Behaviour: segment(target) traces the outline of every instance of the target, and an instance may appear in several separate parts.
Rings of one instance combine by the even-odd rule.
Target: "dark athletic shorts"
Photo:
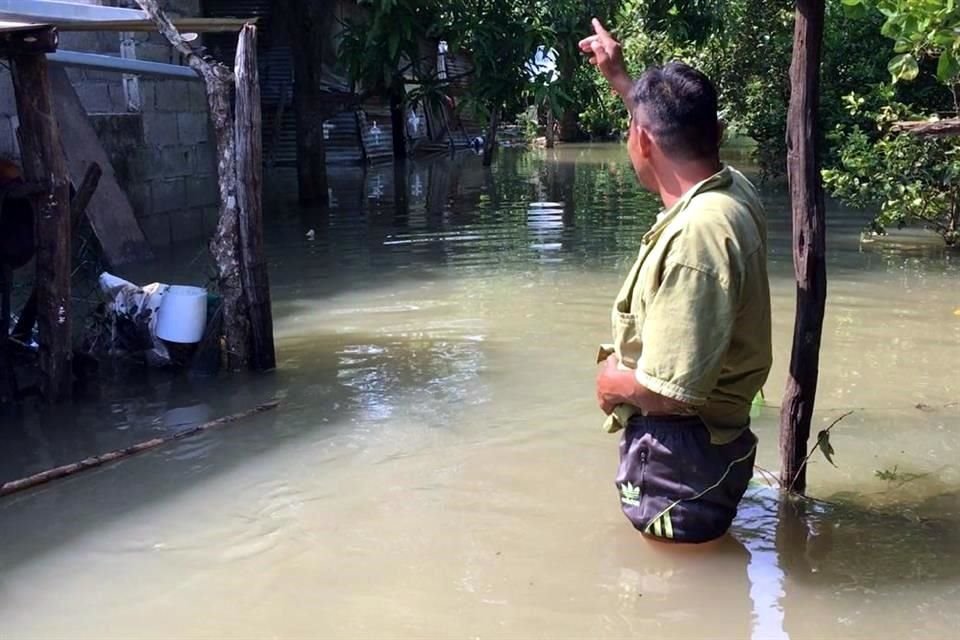
[[[749,429],[732,442],[724,445],[713,445],[706,427],[698,417],[651,417],[633,416],[624,431],[620,445],[620,463],[616,479],[616,485],[623,512],[635,528],[648,535],[680,542],[705,542],[722,536],[729,528],[753,474],[757,439]]]

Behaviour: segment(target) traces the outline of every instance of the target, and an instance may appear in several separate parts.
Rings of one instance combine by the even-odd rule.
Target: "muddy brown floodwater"
[[[272,376],[210,379],[117,371],[95,397],[72,408],[1,421],[0,480],[7,480],[282,396],[279,410],[0,502],[0,638],[622,638],[626,637],[771,639],[952,637],[960,625],[960,404],[960,261],[949,255],[865,251],[857,243],[864,213],[829,207],[830,286],[815,431],[851,408],[856,411],[833,430],[837,469],[815,456],[810,467],[810,492],[826,502],[809,503],[802,517],[779,517],[776,495],[759,480],[747,495],[729,541],[716,549],[676,553],[643,542],[620,514],[615,486],[616,439],[602,432],[592,390],[596,345],[607,338],[608,307],[658,206],[635,186],[621,146],[569,146],[553,151],[504,152],[491,173],[473,156],[410,164],[406,169],[338,170],[331,176],[331,212],[300,211],[287,202],[295,190],[286,175],[274,182],[268,234],[280,367]],[[759,465],[776,469],[776,427],[794,316],[786,192],[772,188],[765,195],[769,210],[776,361],[755,428],[761,440]],[[191,249],[129,277],[202,283]]]

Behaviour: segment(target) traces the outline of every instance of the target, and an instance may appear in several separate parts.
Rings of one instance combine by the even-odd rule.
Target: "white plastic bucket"
[[[160,339],[173,343],[190,344],[201,342],[206,325],[207,305],[207,293],[204,288],[189,286],[172,285],[168,288],[164,295],[158,311],[156,334]]]

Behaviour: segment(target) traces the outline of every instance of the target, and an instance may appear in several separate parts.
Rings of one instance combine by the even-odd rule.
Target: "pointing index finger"
[[[603,44],[608,44],[614,41],[611,35],[599,20],[598,18],[593,18],[592,22],[595,32]]]

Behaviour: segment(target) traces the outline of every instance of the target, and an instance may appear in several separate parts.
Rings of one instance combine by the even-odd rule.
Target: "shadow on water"
[[[318,449],[318,463],[323,463],[323,444],[336,436],[357,439],[356,451],[372,431],[388,432],[391,421],[401,417],[429,427],[442,427],[448,416],[429,411],[430,402],[441,407],[482,400],[485,390],[472,379],[483,364],[483,355],[476,342],[447,338],[385,336],[380,334],[315,332],[306,337],[291,338],[280,347],[281,371],[265,376],[240,376],[224,380],[197,380],[155,373],[130,375],[127,385],[117,381],[103,403],[88,403],[66,409],[47,409],[26,419],[1,421],[5,445],[0,452],[0,483],[92,455],[127,446],[233,412],[243,411],[276,396],[282,399],[278,409],[182,440],[154,451],[0,499],[0,518],[6,547],[0,552],[0,569],[9,570],[44,553],[58,549],[74,537],[88,535],[113,518],[127,517],[205,482],[269,451],[302,442]],[[57,526],[48,526],[51,514],[55,514]]]

